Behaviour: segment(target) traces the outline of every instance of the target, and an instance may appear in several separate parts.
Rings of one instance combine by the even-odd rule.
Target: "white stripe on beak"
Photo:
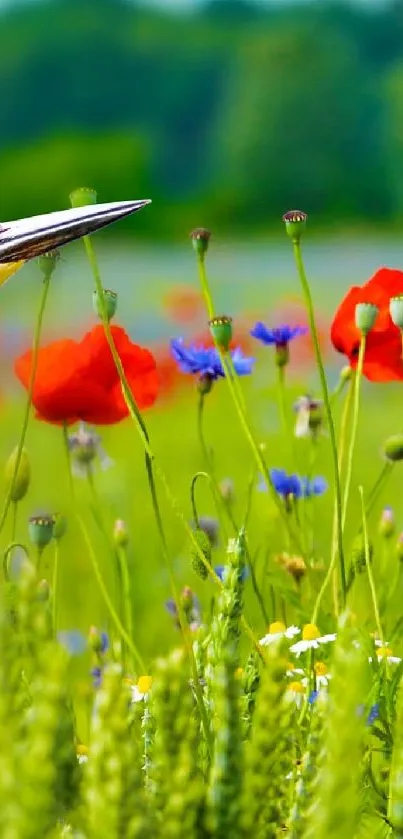
[[[109,224],[133,213],[150,203],[149,199],[133,201],[126,201],[91,205],[32,217],[0,224],[0,263],[31,259],[95,231]]]

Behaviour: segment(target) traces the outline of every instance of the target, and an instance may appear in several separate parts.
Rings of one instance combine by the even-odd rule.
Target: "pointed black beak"
[[[126,201],[103,204],[96,204],[32,217],[0,224],[0,263],[7,263],[31,259],[49,251],[60,247],[85,235],[89,234],[107,225],[136,212],[151,202],[149,199],[133,201]]]

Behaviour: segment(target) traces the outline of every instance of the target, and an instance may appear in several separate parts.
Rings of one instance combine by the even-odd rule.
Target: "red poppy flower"
[[[346,355],[352,367],[356,367],[361,334],[355,325],[355,308],[358,303],[372,303],[379,307],[379,312],[373,328],[367,336],[363,373],[371,381],[383,382],[403,379],[402,346],[400,331],[392,322],[389,311],[390,298],[403,294],[403,272],[382,267],[363,287],[352,287],[342,302],[334,318],[331,328],[331,340],[336,350]]]
[[[120,382],[102,326],[98,325],[85,335],[81,341],[66,339],[52,342],[39,350],[33,397],[37,417],[47,422],[71,424],[79,420],[98,425],[116,424],[128,416],[128,411],[121,391]],[[149,351],[133,343],[121,327],[113,325],[110,329],[133,395],[140,409],[151,406],[157,397],[158,381],[155,359]],[[32,364],[32,351],[30,350],[16,360],[15,373],[24,386],[28,389]]]

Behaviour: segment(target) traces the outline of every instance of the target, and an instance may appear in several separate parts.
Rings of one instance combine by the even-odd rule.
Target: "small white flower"
[[[77,751],[76,751],[78,763],[81,765],[87,763],[88,759],[88,748],[82,744],[81,744],[77,746]]]
[[[387,642],[381,642],[375,639],[375,644],[378,648],[377,653],[377,658],[378,662],[385,661],[390,664],[399,664],[402,660],[401,658],[393,655],[393,651],[387,644]],[[369,657],[370,664],[373,660],[372,657]]]
[[[151,689],[152,683],[152,677],[148,676],[141,676],[138,680],[136,684],[130,685],[132,693],[132,703],[140,702],[147,699],[149,693]]]
[[[293,681],[288,685],[284,695],[285,700],[291,703],[293,703],[299,708],[302,706],[306,693],[304,684],[300,681]]]
[[[323,662],[319,661],[314,664],[315,680],[315,685],[316,691],[328,687],[329,681],[331,678],[331,673],[329,673],[327,665]],[[307,675],[302,681],[302,682],[306,687],[309,683],[309,678]]]
[[[269,625],[269,631],[258,643],[262,646],[266,646],[278,641],[279,639],[284,638],[291,639],[300,633],[300,629],[295,626],[286,627],[284,623],[277,621]]]
[[[320,632],[317,626],[313,624],[308,624],[303,627],[302,634],[302,639],[290,647],[290,651],[298,656],[310,649],[318,649],[320,645],[334,642],[336,638],[336,633],[332,633],[321,636]]]

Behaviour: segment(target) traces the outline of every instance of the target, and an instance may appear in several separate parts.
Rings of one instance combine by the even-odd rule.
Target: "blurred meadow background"
[[[344,360],[331,349],[328,335],[332,312],[350,285],[364,283],[379,266],[403,267],[403,2],[273,2],[238,0],[131,2],[120,0],[14,0],[1,4],[0,101],[0,218],[6,220],[68,207],[69,192],[79,186],[95,187],[99,201],[152,197],[153,205],[93,238],[104,284],[120,295],[116,320],[141,344],[155,351],[161,375],[161,397],[146,417],[157,454],[186,516],[192,518],[189,491],[192,475],[204,466],[196,431],[197,396],[194,381],[178,372],[169,354],[169,339],[179,336],[194,340],[206,335],[206,316],[199,296],[196,265],[188,235],[195,226],[205,225],[213,234],[206,263],[218,311],[235,317],[235,340],[259,361],[244,389],[271,467],[292,468],[291,452],[281,433],[273,353],[251,341],[249,331],[256,321],[306,323],[290,246],[281,224],[281,213],[296,205],[309,213],[309,231],[304,242],[307,271],[312,284],[329,381],[335,385]],[[136,640],[146,659],[171,647],[177,632],[164,604],[171,594],[156,535],[146,482],[142,446],[129,420],[102,432],[104,448],[113,460],[111,468],[94,474],[99,500],[110,533],[115,519],[124,519],[128,526]],[[25,395],[13,375],[13,359],[30,345],[40,291],[40,273],[34,262],[1,290],[0,326],[1,412],[0,454],[4,462],[17,442]],[[27,440],[33,480],[19,511],[18,540],[26,541],[27,517],[39,511],[70,513],[69,489],[60,429],[31,419]],[[80,336],[96,321],[92,308],[92,279],[82,243],[64,248],[52,284],[42,339]],[[84,545],[72,521],[61,545],[59,629],[88,631],[90,624],[104,625],[105,615]],[[236,512],[240,521],[247,504],[248,480],[253,473],[251,457],[233,415],[225,383],[220,382],[206,400],[206,436],[214,451],[217,477],[234,479]],[[403,430],[402,386],[365,384],[356,471],[369,488],[381,469],[380,448],[385,436]],[[251,537],[259,583],[268,597],[271,581],[269,559],[283,547],[283,533],[266,497],[253,491]],[[190,584],[208,612],[214,593],[212,582],[202,583],[193,572],[184,532],[161,493],[165,521],[179,585]],[[310,341],[302,338],[289,366],[289,411],[295,398],[305,392],[320,396]],[[316,553],[327,561],[330,504],[314,501]],[[401,480],[397,470],[376,510],[392,500],[402,527]],[[246,613],[259,638],[266,626],[248,580]],[[106,544],[94,523],[92,530],[107,581],[113,591],[113,572]],[[320,445],[316,472],[332,480],[326,437]],[[215,516],[211,495],[202,487],[198,496],[200,513]],[[90,516],[91,498],[86,481],[76,482],[82,509]],[[303,581],[299,608],[308,620],[311,600],[310,583]],[[278,570],[287,603],[295,601],[295,581]],[[301,464],[307,468],[310,442],[299,441]],[[222,538],[213,563],[223,563],[226,549]],[[44,555],[44,567],[52,561],[51,548]]]

